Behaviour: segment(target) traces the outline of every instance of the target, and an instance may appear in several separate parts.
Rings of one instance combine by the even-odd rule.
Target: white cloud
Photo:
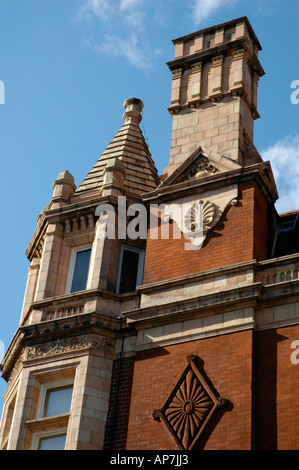
[[[112,55],[116,57],[125,57],[132,65],[141,70],[146,71],[151,67],[151,59],[150,55],[145,53],[144,47],[140,46],[136,35],[132,34],[130,38],[126,39],[120,37],[114,36],[106,35],[104,40],[101,45],[95,46],[95,50],[98,52],[103,52]]]
[[[77,20],[89,20],[93,18],[101,20],[101,31],[102,37],[101,41],[86,40],[85,44],[92,48],[99,53],[105,53],[115,57],[125,58],[131,64],[139,70],[146,71],[151,68],[153,59],[159,52],[148,46],[147,41],[147,36],[143,34],[146,27],[145,19],[148,18],[145,9],[145,0],[82,0],[81,6]],[[113,33],[117,30],[117,34]]]
[[[93,15],[101,19],[102,20],[106,20],[111,12],[112,11],[111,4],[112,3],[107,0],[85,0],[85,1],[81,6],[79,10],[78,17],[79,20],[84,19],[90,19]]]
[[[120,5],[120,7],[119,7],[121,11],[129,9],[134,8],[142,4],[142,0],[121,0]]]
[[[199,24],[205,20],[217,10],[222,7],[230,6],[234,4],[237,0],[194,0],[192,8],[193,12],[192,17],[195,24]]]
[[[164,0],[163,6],[154,2],[146,0],[82,0],[81,7],[79,11],[78,19],[85,19],[89,20],[93,18],[97,19],[101,21],[101,32],[104,36],[102,43],[97,46],[92,47],[99,52],[109,53],[117,57],[124,57],[134,66],[141,70],[148,70],[151,66],[154,59],[158,52],[147,46],[148,36],[145,34],[150,22],[153,21],[161,27],[161,17],[158,23],[157,14],[161,15],[161,10],[164,15],[171,2],[172,8],[180,0]],[[204,20],[218,9],[232,5],[239,0],[188,0],[186,4],[192,7],[192,19],[196,25]]]
[[[136,31],[136,30],[140,30],[140,31],[144,29],[144,20],[146,17],[145,13],[144,13],[140,11],[136,11],[136,12],[129,13],[125,15],[124,15],[123,19],[126,24],[131,27]]]
[[[142,6],[143,0],[84,0],[84,1],[79,9],[78,19],[90,19],[94,16],[104,21],[112,18],[116,14],[120,12],[124,12],[135,9]]]
[[[299,209],[299,135],[289,136],[277,142],[260,153],[264,161],[270,161],[276,182],[278,192],[280,197],[276,205],[278,212],[284,212]]]

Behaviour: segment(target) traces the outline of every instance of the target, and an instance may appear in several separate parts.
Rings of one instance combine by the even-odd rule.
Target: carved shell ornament
[[[200,200],[198,203],[194,203],[188,211],[185,217],[184,221],[186,229],[192,232],[199,230],[203,230],[203,231],[207,230],[212,223],[216,215],[216,207],[212,202]]]
[[[229,196],[225,197],[214,202],[207,199],[203,200],[202,199],[198,200],[182,199],[177,203],[166,205],[164,215],[164,220],[168,222],[171,218],[176,223],[186,239],[191,242],[185,244],[185,250],[191,250],[201,248],[209,230],[211,230],[217,223],[220,219],[224,211],[228,205],[236,205],[238,200],[234,197],[232,198]]]
[[[191,244],[186,245],[186,249],[200,248],[204,241],[208,231],[216,221],[217,210],[215,204],[209,201],[200,200],[195,202],[184,202],[181,204],[172,204],[166,207],[165,212],[165,220],[171,219],[175,221],[186,239],[191,241],[192,247],[188,246]]]

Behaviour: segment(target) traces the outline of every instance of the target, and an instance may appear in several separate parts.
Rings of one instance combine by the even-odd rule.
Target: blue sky
[[[0,341],[7,348],[18,326],[29,264],[24,253],[36,226],[36,217],[51,198],[53,182],[61,171],[68,170],[72,173],[78,186],[122,125],[123,102],[133,96],[144,100],[144,118],[141,125],[147,139],[153,158],[160,173],[168,163],[171,132],[171,118],[167,110],[170,103],[171,76],[165,62],[174,59],[173,39],[194,31],[247,15],[263,47],[259,57],[266,74],[260,81],[258,107],[261,118],[255,125],[255,145],[264,158],[271,161],[276,178],[280,198],[277,208],[279,212],[299,208],[299,136],[298,127],[299,105],[291,103],[291,83],[298,79],[299,6],[295,0],[118,0],[0,0],[0,81],[5,87],[5,104],[0,104],[0,138],[2,211],[1,240],[2,248],[1,283]],[[5,382],[0,380],[0,396],[5,391]]]

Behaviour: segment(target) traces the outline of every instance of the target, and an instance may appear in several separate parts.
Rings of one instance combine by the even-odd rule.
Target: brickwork
[[[238,333],[213,337],[198,341],[180,344],[137,353],[134,371],[127,446],[127,450],[137,450],[141,449],[156,450],[177,450],[176,444],[170,436],[162,423],[153,420],[152,413],[155,409],[161,408],[167,398],[186,367],[186,355],[191,354],[196,354],[204,361],[203,368],[206,375],[218,393],[229,401],[228,409],[224,413],[220,413],[199,443],[199,448],[212,449],[250,449],[252,436],[251,421],[252,408],[251,395],[252,365],[252,330]]]
[[[288,326],[288,327],[257,332],[256,338],[256,445],[257,449],[265,450],[299,450],[298,438],[299,426],[299,397],[298,393],[299,385],[299,364],[293,364],[291,361],[291,354],[295,352],[291,347],[293,341],[299,341],[299,325]]]
[[[260,240],[260,233],[265,231],[262,224],[266,224],[266,204],[262,201],[259,189],[251,183],[245,183],[239,186],[239,201],[237,206],[230,207],[224,214],[214,229],[209,232],[201,250],[188,251],[184,249],[185,238],[172,239],[171,233],[168,240],[152,239],[148,238],[144,274],[144,284],[170,279],[195,273],[252,260],[256,258],[259,261],[266,258],[266,239],[262,239],[257,245],[255,241]],[[254,218],[261,223],[255,228]],[[255,205],[258,199],[259,206]]]
[[[135,357],[129,357],[121,360],[119,359],[114,362],[112,374],[109,407],[106,427],[104,449],[109,450],[126,450],[126,445],[127,433],[131,394],[132,380]]]
[[[266,260],[269,254],[268,250],[270,251],[270,245],[268,249],[268,206],[266,199],[258,187],[255,192],[255,196],[254,203],[255,201],[254,212],[254,258],[259,261]]]

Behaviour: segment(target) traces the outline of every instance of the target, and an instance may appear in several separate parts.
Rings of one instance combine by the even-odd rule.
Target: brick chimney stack
[[[262,48],[247,18],[243,17],[223,24],[202,30],[174,40],[175,50],[175,59],[167,64],[172,74],[172,84],[171,103],[169,111],[173,118],[172,137],[169,166],[163,171],[169,175],[200,146],[221,155],[227,156],[243,166],[261,161],[261,158],[253,147],[254,122],[259,116],[257,109],[257,90],[259,78],[265,74],[258,58],[258,53]]]

